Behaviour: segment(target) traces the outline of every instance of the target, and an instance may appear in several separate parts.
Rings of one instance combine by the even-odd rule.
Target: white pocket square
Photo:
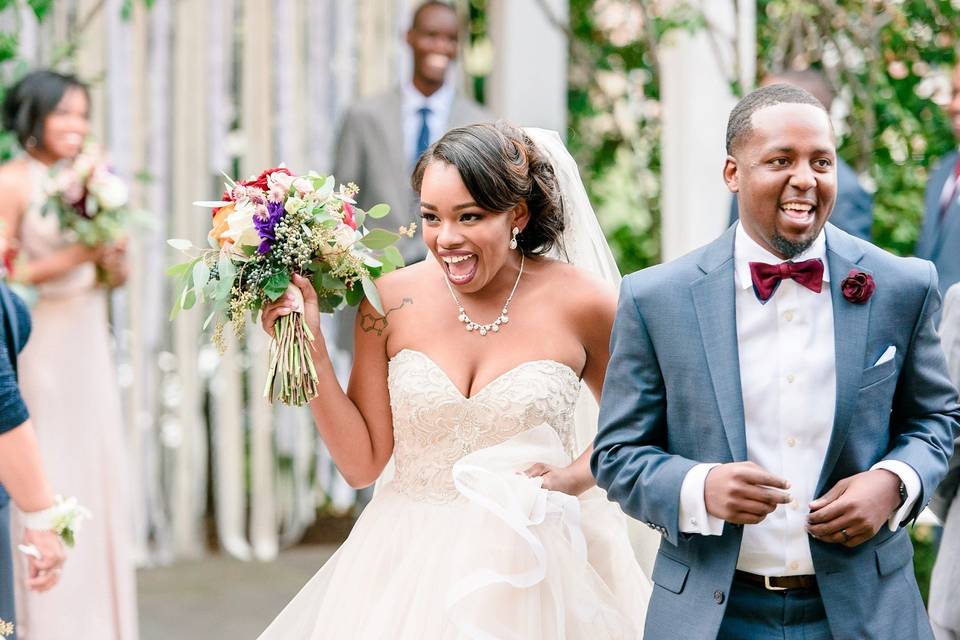
[[[891,360],[895,357],[896,353],[896,348],[894,345],[890,345],[883,353],[873,366],[878,366],[883,364]]]

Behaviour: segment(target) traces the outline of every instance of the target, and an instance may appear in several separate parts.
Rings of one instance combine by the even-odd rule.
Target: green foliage
[[[875,205],[874,242],[901,255],[911,253],[923,214],[923,192],[929,170],[937,159],[957,144],[940,104],[949,98],[949,70],[955,62],[956,33],[960,33],[960,4],[944,0],[838,0],[828,3],[793,0],[759,0],[757,8],[758,53],[762,72],[776,72],[786,68],[820,68],[835,87],[842,102],[851,105],[841,127],[840,154],[852,164],[868,187],[875,185]]]
[[[757,0],[758,77],[786,69],[814,67],[824,71],[846,108],[838,124],[840,153],[857,170],[863,183],[874,192],[874,242],[899,254],[911,253],[923,214],[923,192],[930,167],[957,144],[941,105],[949,96],[949,69],[954,63],[960,23],[960,3],[942,0]],[[660,123],[657,54],[662,37],[672,30],[696,31],[710,28],[691,2],[659,3],[618,0],[570,0],[571,65],[569,81],[570,147],[578,161],[590,196],[624,274],[660,260]]]

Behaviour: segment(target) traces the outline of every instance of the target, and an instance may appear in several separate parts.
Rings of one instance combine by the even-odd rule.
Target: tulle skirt
[[[347,540],[259,638],[265,640],[344,639],[394,639],[440,640],[470,638],[575,640],[640,639],[651,583],[638,567],[628,540],[624,515],[596,488],[576,497],[541,489],[540,481],[518,473],[534,462],[569,463],[555,431],[542,425],[494,447],[471,453],[456,463],[452,471],[458,498],[444,505],[415,499],[387,483],[367,506]]]

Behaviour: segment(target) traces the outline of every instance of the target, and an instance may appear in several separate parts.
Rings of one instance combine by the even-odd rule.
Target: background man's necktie
[[[420,117],[420,127],[417,139],[416,154],[414,160],[414,164],[418,161],[420,157],[428,147],[430,143],[430,134],[428,122],[428,117],[432,111],[427,107],[423,107],[418,110]]]

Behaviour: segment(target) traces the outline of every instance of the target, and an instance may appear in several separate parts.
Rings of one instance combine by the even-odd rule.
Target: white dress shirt
[[[427,123],[430,135],[429,140],[430,145],[435,142],[447,131],[447,126],[455,95],[455,89],[452,82],[445,82],[442,87],[430,96],[425,96],[413,85],[410,80],[402,84],[402,112],[404,155],[412,168],[416,161],[417,142],[421,127],[421,116],[419,112],[421,108],[426,107],[431,111],[427,116]]]
[[[737,569],[764,576],[813,575],[814,571],[805,524],[833,430],[836,395],[834,324],[825,236],[822,231],[811,247],[792,261],[819,259],[824,263],[823,288],[818,294],[789,279],[783,280],[766,304],[760,302],[753,289],[749,262],[781,263],[779,259],[759,245],[738,224],[734,245],[736,323],[748,460],[789,481],[791,503],[779,506],[758,525],[744,525]],[[705,512],[704,487],[707,472],[717,464],[703,463],[690,469],[681,487],[680,531],[705,535],[722,535],[724,521]],[[920,478],[910,466],[900,461],[881,461],[872,468],[884,468],[900,476],[909,491],[906,502],[888,521],[893,531],[909,512],[921,489]]]

